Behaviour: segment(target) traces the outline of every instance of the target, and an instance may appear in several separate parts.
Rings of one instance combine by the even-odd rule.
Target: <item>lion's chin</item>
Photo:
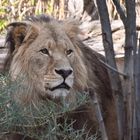
[[[59,88],[61,89],[56,89],[52,91],[50,90],[47,91],[47,94],[53,98],[59,98],[63,97],[63,98],[67,97],[70,92],[70,91],[64,88]]]

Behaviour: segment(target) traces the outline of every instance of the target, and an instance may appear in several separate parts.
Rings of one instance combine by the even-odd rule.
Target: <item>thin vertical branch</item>
[[[60,0],[59,3],[59,19],[63,19],[64,17],[64,5],[65,1],[64,0]]]
[[[140,132],[140,38],[139,40],[139,45],[137,57],[136,64],[136,71],[135,76],[136,74],[135,79],[135,87],[136,93],[135,91],[136,95],[135,93],[136,107],[136,117],[137,125],[136,136],[138,136],[134,139],[140,139],[140,134],[139,136]]]
[[[133,71],[134,85],[134,92],[135,94],[133,96],[133,105],[132,112],[133,110],[132,114],[133,112],[132,120],[133,118],[132,123],[132,133],[131,131],[134,140],[136,140],[138,136],[137,129],[137,125],[136,110],[136,96],[137,88],[136,90],[137,82],[136,83],[137,75],[137,69],[138,57],[137,52],[138,54],[138,50],[137,43],[135,47],[134,45],[133,58],[134,63],[133,66]],[[138,36],[138,32],[136,37],[137,39]]]
[[[125,27],[126,24],[126,20],[127,20],[125,13],[118,0],[112,0],[114,4],[119,15]]]
[[[98,120],[101,133],[102,139],[103,140],[108,140],[108,136],[107,135],[105,126],[103,118],[101,111],[100,105],[97,97],[97,95],[94,91],[94,97],[91,97],[92,101],[94,105],[92,106],[95,106],[96,115]]]
[[[109,65],[114,68],[117,69],[115,60],[115,56],[114,52],[113,45],[112,37],[110,24],[108,11],[107,10],[106,0],[96,0],[97,5],[99,14],[100,15],[100,19],[102,28],[102,33],[104,49],[105,49],[106,60]],[[108,71],[110,78],[112,89],[113,94],[115,101],[117,112],[118,126],[119,132],[118,136],[120,140],[123,138],[123,110],[124,112],[123,103],[123,99],[122,90],[121,81],[119,75],[113,71],[112,71],[108,69]]]
[[[132,136],[132,123],[133,101],[133,97],[134,93],[133,86],[134,82],[133,75],[133,67],[134,61],[133,63],[133,58],[132,53],[133,55],[134,48],[136,48],[136,21],[135,4],[135,0],[125,0],[126,9],[127,19],[125,26],[125,50],[124,67],[124,74],[125,72],[128,76],[125,78],[124,79],[124,88],[123,86],[124,91],[124,95],[125,111],[125,132],[124,139],[127,140],[131,140]]]

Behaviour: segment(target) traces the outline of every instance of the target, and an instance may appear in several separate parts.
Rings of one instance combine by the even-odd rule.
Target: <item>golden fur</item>
[[[82,43],[78,37],[78,35],[80,32],[77,23],[70,20],[62,21],[58,21],[45,16],[41,16],[36,18],[34,17],[27,20],[28,21],[11,23],[8,27],[7,44],[10,48],[9,55],[6,63],[6,67],[9,67],[9,71],[11,76],[12,81],[19,80],[20,88],[17,90],[14,98],[23,104],[38,103],[42,99],[48,98],[54,100],[58,100],[63,97],[67,102],[75,102],[75,93],[78,92],[90,89],[91,94],[96,93],[100,101],[103,113],[108,135],[110,140],[116,140],[115,136],[117,132],[116,123],[116,115],[113,98],[108,75],[107,71],[104,66],[100,63],[99,59],[102,59],[104,62],[104,57],[87,47]],[[83,117],[81,120],[81,115],[78,114],[72,117],[77,119],[77,125],[85,123],[87,116],[89,128],[95,127],[97,123],[94,107],[88,106],[87,109],[90,112],[82,113]],[[63,81],[68,85],[68,89],[66,85],[59,86]],[[62,73],[68,75],[63,78]],[[76,126],[77,128],[80,126]]]

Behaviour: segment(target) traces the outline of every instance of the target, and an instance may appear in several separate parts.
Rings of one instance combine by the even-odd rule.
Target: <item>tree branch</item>
[[[107,68],[117,73],[118,74],[124,76],[122,77],[127,77],[127,75],[121,72],[120,72],[116,69],[112,67],[100,59],[98,60]]]
[[[117,69],[115,58],[114,50],[113,45],[111,29],[110,25],[109,16],[107,9],[106,0],[96,0],[97,5],[99,14],[100,15],[100,19],[102,30],[103,45],[104,45],[105,52],[107,64],[114,68],[115,69]],[[120,78],[118,74],[118,73],[115,72],[109,69],[108,70],[109,76],[111,83],[112,91],[114,98],[116,106],[117,114],[118,128],[118,132],[119,134],[116,133],[116,134],[120,140],[123,139],[123,120],[124,122],[123,118],[124,108],[123,100],[122,87]]]
[[[134,60],[133,53],[134,55],[134,50],[136,47],[136,41],[137,43],[136,36],[136,21],[135,4],[135,0],[125,0],[126,9],[127,19],[127,23],[125,26],[125,45],[124,50],[125,48],[124,66],[124,73],[126,73],[128,75],[127,78],[124,79],[123,89],[124,93],[125,113],[125,129],[124,127],[125,132],[124,139],[127,140],[131,140],[132,136],[132,124],[133,110],[134,102],[133,104],[134,88],[134,76],[133,78],[134,70]]]
[[[137,123],[136,121],[137,126],[137,130],[135,130],[136,132],[135,131],[137,138],[135,139],[140,139],[140,134],[139,136],[140,132],[140,38],[139,40],[139,45],[137,57],[136,61],[136,65],[134,66],[136,66],[135,81],[135,91],[136,89],[135,93],[136,91],[135,95],[135,99],[136,103],[135,108],[136,106],[135,110],[136,108],[136,119]]]
[[[99,124],[100,130],[102,135],[100,136],[102,136],[102,140],[108,140],[108,136],[107,135],[105,126],[101,111],[99,102],[98,101],[97,95],[95,92],[90,94],[92,95],[90,96],[91,98],[91,102],[92,102],[94,107],[95,107],[96,114]]]
[[[125,14],[125,13],[120,4],[118,0],[112,0],[115,6],[117,11],[120,16],[121,19],[124,25],[125,27],[126,25],[127,18]]]

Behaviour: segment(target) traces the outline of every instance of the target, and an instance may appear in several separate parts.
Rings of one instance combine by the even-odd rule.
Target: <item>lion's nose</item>
[[[60,69],[60,70],[55,69],[55,72],[63,77],[64,79],[68,77],[72,72],[73,71],[69,69],[69,70]]]

